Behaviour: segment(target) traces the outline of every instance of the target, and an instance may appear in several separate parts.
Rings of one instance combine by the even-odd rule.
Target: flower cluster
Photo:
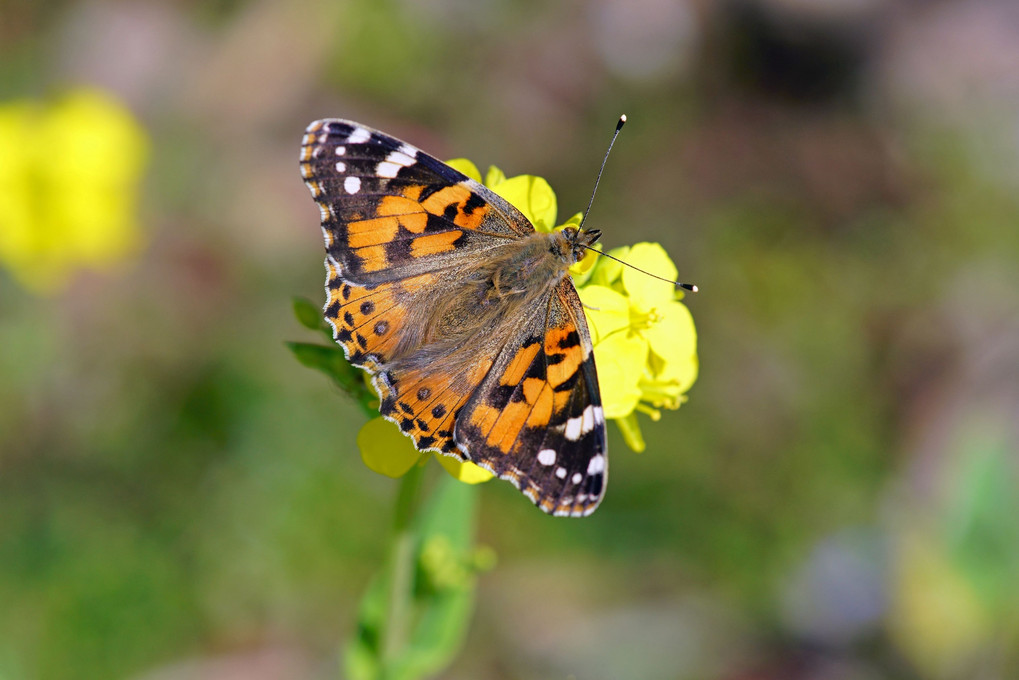
[[[697,378],[696,333],[691,315],[681,301],[684,294],[673,285],[591,251],[570,269],[585,309],[593,343],[605,416],[617,422],[625,441],[632,450],[643,451],[644,445],[636,414],[641,412],[658,421],[662,408],[677,409],[686,399],[684,394]],[[557,226],[557,196],[544,178],[528,175],[509,177],[493,165],[483,179],[477,167],[467,159],[455,159],[448,164],[494,191],[519,209],[539,231],[546,232],[581,223],[579,213]],[[412,466],[427,460],[393,424],[378,416],[365,424],[357,438],[364,462],[375,471],[395,478],[404,475]],[[662,247],[657,243],[642,243],[609,251],[608,253],[638,268],[669,280],[676,277],[677,269]],[[489,480],[492,474],[470,463],[461,463],[448,456],[438,455],[437,460],[455,477],[470,484]]]
[[[27,100],[0,103],[0,261],[25,288],[43,293],[61,290],[76,270],[83,267],[106,269],[138,248],[139,234],[135,217],[138,187],[150,144],[144,130],[121,104],[98,90],[76,90],[49,107]]]

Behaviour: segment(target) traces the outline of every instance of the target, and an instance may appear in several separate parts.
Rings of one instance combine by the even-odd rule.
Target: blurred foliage
[[[61,259],[42,297],[6,257],[0,265],[0,677],[11,678],[329,677],[375,566],[383,561],[394,483],[363,469],[354,440],[366,414],[331,384],[297,365],[283,341],[301,341],[287,306],[294,290],[318,300],[322,276],[318,215],[295,169],[301,130],[316,117],[347,116],[393,133],[444,157],[464,155],[550,178],[569,213],[584,206],[612,122],[624,111],[630,119],[607,168],[589,225],[603,230],[606,246],[658,241],[701,292],[685,299],[698,323],[700,377],[683,409],[644,430],[647,453],[629,456],[615,434],[609,496],[595,515],[580,522],[545,518],[506,484],[481,486],[478,533],[500,556],[499,568],[482,576],[465,650],[443,677],[735,678],[1013,678],[1019,673],[1016,507],[1019,338],[1019,151],[1015,145],[1017,32],[1009,3],[993,0],[928,3],[792,3],[770,0],[611,3],[302,2],[8,3],[0,27],[0,108],[31,100],[37,117],[82,87],[122,103],[149,141],[133,250],[114,267]],[[51,139],[35,131],[18,143],[40,155],[34,173],[55,168]],[[81,234],[45,232],[63,259]],[[47,211],[72,194],[55,188],[36,205]],[[426,487],[446,475],[426,468]],[[19,167],[3,156],[0,176]]]

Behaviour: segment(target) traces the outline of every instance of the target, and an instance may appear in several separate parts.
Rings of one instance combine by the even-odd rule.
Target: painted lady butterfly
[[[600,232],[569,227],[550,233],[537,232],[521,212],[489,189],[411,145],[354,122],[328,118],[309,125],[299,154],[301,173],[319,207],[327,253],[326,318],[350,362],[368,371],[381,400],[380,412],[412,439],[419,450],[434,451],[476,464],[511,482],[544,511],[553,515],[584,516],[594,511],[603,497],[607,476],[606,432],[590,336],[583,309],[568,270],[600,236]]]

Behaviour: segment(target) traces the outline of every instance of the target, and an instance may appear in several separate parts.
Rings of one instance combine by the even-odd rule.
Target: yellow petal
[[[522,212],[538,231],[549,232],[556,223],[557,209],[556,197],[551,187],[544,178],[530,175],[519,175],[491,185],[492,190],[504,198]]]
[[[629,311],[629,304],[625,296],[607,287],[599,285],[587,285],[578,290],[579,295],[585,307],[585,312],[595,346],[604,339],[617,332],[625,332],[629,325],[630,320]]]
[[[435,458],[450,475],[462,482],[470,484],[475,484],[485,482],[495,477],[492,473],[470,462],[462,462],[452,457],[440,454],[436,454]]]
[[[486,173],[483,184],[487,187],[492,188],[496,185],[505,181],[506,177],[505,173],[499,168],[493,165],[490,165]]]
[[[654,377],[661,380],[677,381],[679,393],[687,391],[696,379],[698,373],[697,340],[695,326],[691,315],[686,306],[676,300],[656,308],[661,319],[642,332],[648,341],[652,352],[659,361]]]
[[[674,284],[654,278],[631,267],[624,267],[621,275],[623,286],[630,297],[632,305],[641,312],[646,312],[674,300],[675,296],[675,288]],[[662,278],[674,280],[678,273],[674,264],[660,244],[644,242],[632,246],[626,260],[631,265]]]
[[[370,420],[362,427],[357,436],[357,442],[363,462],[373,471],[393,478],[401,477],[425,455],[417,450],[410,439],[402,434],[396,425],[380,416]]]
[[[645,368],[648,352],[647,342],[638,335],[632,335],[625,332],[615,332],[595,345],[594,353],[605,418],[623,418],[632,412],[641,398],[641,392],[638,383]]]

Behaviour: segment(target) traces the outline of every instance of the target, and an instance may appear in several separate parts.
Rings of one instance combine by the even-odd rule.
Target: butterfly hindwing
[[[535,315],[516,340],[506,344],[485,380],[457,418],[456,439],[469,460],[511,481],[547,513],[559,515],[584,516],[594,511],[603,496],[607,472],[605,424],[597,382],[591,342],[579,298],[571,281],[565,278],[550,297],[547,310]]]

